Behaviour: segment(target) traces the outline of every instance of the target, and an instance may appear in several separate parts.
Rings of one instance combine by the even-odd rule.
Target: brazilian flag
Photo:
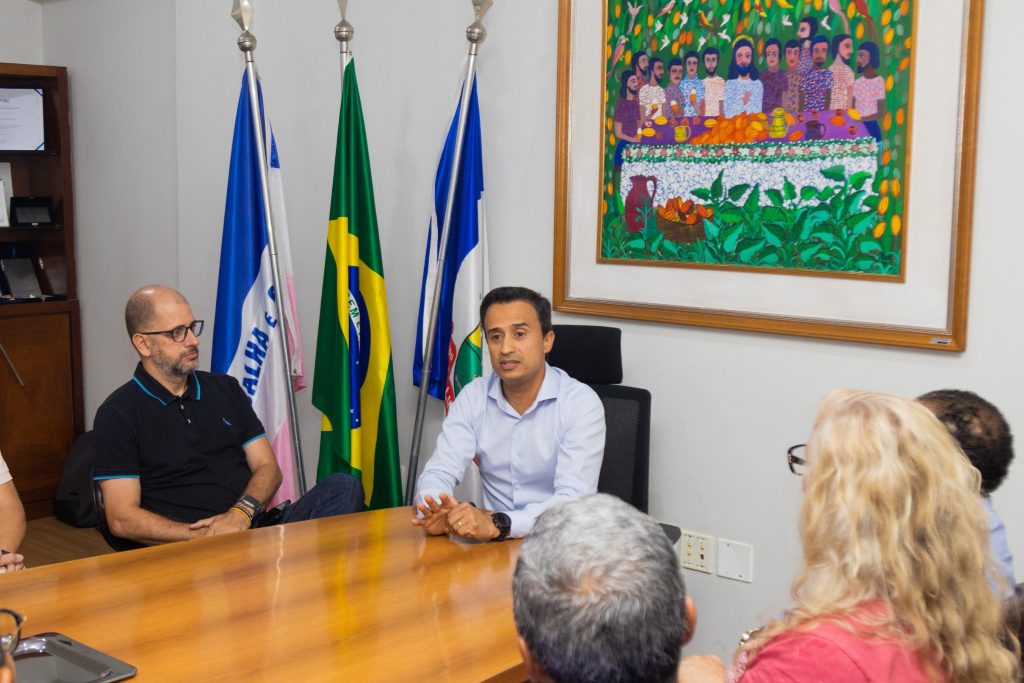
[[[350,60],[344,70],[328,231],[312,397],[313,405],[323,413],[317,480],[335,473],[349,473],[362,479],[369,510],[402,505],[394,380],[385,285],[369,159],[354,62]]]

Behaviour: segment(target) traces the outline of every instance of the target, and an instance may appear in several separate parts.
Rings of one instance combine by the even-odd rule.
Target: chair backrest
[[[135,549],[145,547],[144,545],[133,541],[116,536],[110,530],[105,513],[102,490],[99,481],[92,480],[92,487],[93,501],[97,523],[97,527],[104,539],[113,550],[118,551],[122,551]]]
[[[64,523],[82,528],[97,527],[92,491],[92,477],[94,454],[93,431],[87,431],[78,437],[66,457],[54,500],[54,515]]]
[[[547,360],[550,365],[560,368],[576,379],[591,386],[601,399],[605,409],[606,431],[606,445],[598,486],[600,492],[616,495],[645,513],[648,511],[648,485],[651,395],[648,390],[622,385],[621,330],[616,327],[584,325],[554,325],[555,342]]]
[[[546,358],[550,365],[560,368],[579,381],[589,384],[620,384],[623,378],[621,354],[621,329],[613,327],[586,325],[567,325],[557,324],[553,326],[555,334],[555,340],[551,351]]]
[[[651,393],[644,389],[620,385],[602,385],[596,384],[591,386],[601,399],[605,409],[606,431],[605,451],[597,491],[618,496],[644,513],[648,513],[649,457],[651,403]]]

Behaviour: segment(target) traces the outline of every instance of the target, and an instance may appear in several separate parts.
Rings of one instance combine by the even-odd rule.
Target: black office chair
[[[93,528],[97,526],[92,489],[92,475],[94,463],[94,432],[86,431],[78,437],[66,457],[54,500],[54,516],[64,523],[81,528]]]
[[[651,394],[645,389],[622,385],[621,330],[613,327],[582,325],[554,325],[555,343],[547,358],[549,365],[560,368],[576,379],[589,385],[599,396],[604,406],[606,425],[606,445],[597,491],[618,496],[644,513],[648,512]],[[672,544],[679,541],[682,531],[677,527],[661,523]]]
[[[102,491],[98,481],[92,480],[93,503],[97,522],[97,527],[104,539],[112,549],[119,552],[129,550],[146,547],[145,545],[123,538],[114,535],[110,530],[105,513]]]
[[[102,492],[98,482],[94,481],[95,434],[90,430],[78,437],[67,459],[55,505],[55,513],[62,521],[81,527],[95,526],[111,548],[116,551],[129,550],[146,546],[113,535],[110,530],[105,513]]]

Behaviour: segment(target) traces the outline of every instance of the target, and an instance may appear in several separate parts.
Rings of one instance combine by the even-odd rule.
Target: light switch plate
[[[753,579],[753,547],[749,544],[722,538],[718,542],[718,565],[717,574],[721,577],[751,583]]]

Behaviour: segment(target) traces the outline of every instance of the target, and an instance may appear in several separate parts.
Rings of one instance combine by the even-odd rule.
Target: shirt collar
[[[545,375],[537,395],[533,403],[521,416],[513,409],[504,396],[501,387],[501,380],[497,373],[492,373],[488,380],[488,396],[493,399],[504,409],[511,414],[522,417],[533,411],[541,402],[556,399],[561,380],[560,371],[552,367],[545,362]]]
[[[133,381],[143,392],[163,405],[167,405],[178,398],[145,370],[141,362],[139,362],[133,376]],[[189,375],[184,393],[181,398],[188,398],[194,400],[200,400],[201,394],[201,388],[198,376],[194,372]]]

